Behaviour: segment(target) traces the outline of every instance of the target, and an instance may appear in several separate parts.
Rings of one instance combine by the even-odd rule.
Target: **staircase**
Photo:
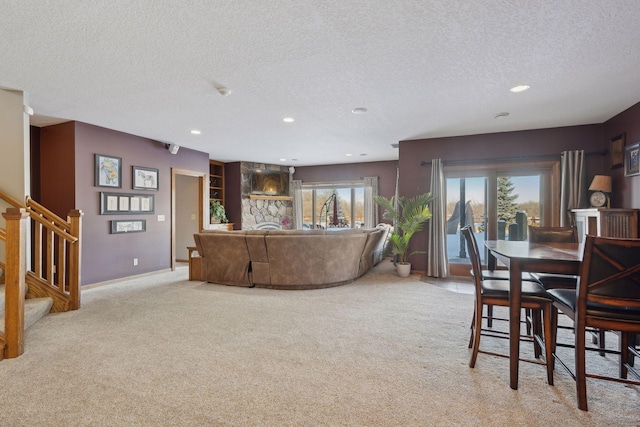
[[[27,329],[34,324],[44,316],[50,312],[53,305],[53,298],[49,297],[42,297],[40,298],[25,299],[24,304],[24,329]],[[5,319],[4,315],[5,309],[5,285],[1,283],[0,288],[0,334],[4,335]]]
[[[80,307],[80,284],[81,224],[82,212],[75,210],[70,212],[66,221],[27,196],[24,204],[0,190],[0,198],[11,206],[2,215],[5,220],[5,229],[0,228],[0,241],[4,241],[5,251],[5,260],[0,262],[0,267],[4,279],[0,288],[0,359],[18,357],[24,352],[24,330],[30,326],[47,313],[75,310]]]

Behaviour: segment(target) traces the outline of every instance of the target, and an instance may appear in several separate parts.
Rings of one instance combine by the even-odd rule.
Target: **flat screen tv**
[[[251,172],[251,195],[277,196],[289,196],[289,173],[286,172],[262,169],[253,169]]]

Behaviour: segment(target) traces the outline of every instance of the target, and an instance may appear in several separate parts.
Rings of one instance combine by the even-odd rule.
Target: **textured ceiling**
[[[76,120],[207,152],[212,158],[224,161],[244,160],[287,165],[308,165],[397,159],[398,150],[390,146],[400,140],[600,123],[640,101],[640,2],[636,0],[490,0],[480,1],[458,0],[271,0],[267,1],[157,0],[0,0],[0,87],[26,91],[35,114],[31,124],[40,125]],[[531,90],[515,95],[507,89],[522,82],[531,85]],[[227,86],[232,94],[222,97],[214,87]],[[368,114],[351,114],[354,107],[367,107]],[[288,125],[281,120],[288,115],[296,119]],[[499,112],[509,112],[509,117],[494,119]],[[191,128],[203,131],[199,136],[190,135]]]

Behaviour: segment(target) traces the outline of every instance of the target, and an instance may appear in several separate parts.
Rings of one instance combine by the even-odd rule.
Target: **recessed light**
[[[345,154],[346,157],[350,157],[353,155],[350,153]]]
[[[287,123],[291,123],[295,121],[295,119],[290,117],[287,117],[283,118],[283,121]]]
[[[365,153],[361,153],[360,156],[367,156],[367,154]]]
[[[355,107],[357,108],[353,108],[352,111],[353,114],[365,114],[368,112],[367,108],[361,107]]]
[[[285,161],[288,159],[284,158],[280,158],[280,161],[284,162]]]
[[[191,134],[196,135],[200,135],[201,133],[201,131],[199,130],[194,129],[190,131]]]
[[[518,85],[511,88],[510,91],[514,93],[517,93],[525,91],[529,89],[530,87],[529,85],[523,84],[522,85]]]

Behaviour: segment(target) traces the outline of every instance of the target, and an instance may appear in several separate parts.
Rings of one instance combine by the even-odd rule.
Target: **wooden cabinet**
[[[224,163],[213,160],[210,160],[209,175],[209,195],[210,199],[214,200],[218,200],[223,205],[225,204],[224,183],[225,178],[224,167]]]
[[[579,241],[583,242],[586,234],[604,237],[627,238],[638,238],[638,209],[606,208],[592,208],[588,209],[573,209],[574,221],[578,231]]]

